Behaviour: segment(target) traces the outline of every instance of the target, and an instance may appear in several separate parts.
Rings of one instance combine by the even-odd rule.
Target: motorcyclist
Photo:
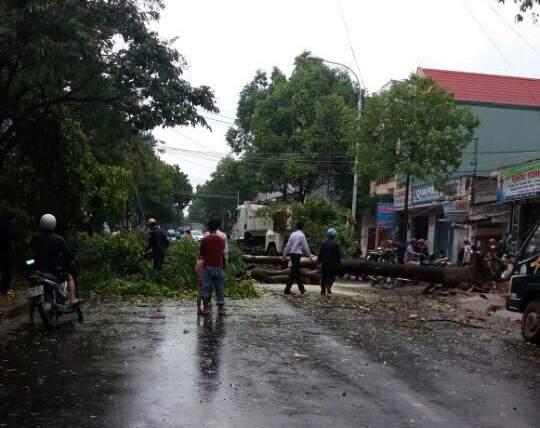
[[[161,270],[165,256],[167,247],[170,245],[165,234],[159,227],[157,222],[154,218],[150,218],[147,223],[148,224],[149,232],[148,242],[145,251],[147,253],[151,251],[153,259],[153,265],[155,270]]]
[[[418,253],[422,254],[421,261],[426,263],[429,259],[429,251],[427,247],[426,243],[424,239],[418,239],[417,243],[418,247],[417,249]]]
[[[497,242],[495,238],[491,238],[488,242],[489,247],[484,257],[485,263],[487,268],[489,272],[493,278],[499,278],[500,274],[504,269],[504,264],[498,256],[497,252],[498,250],[497,246]]]
[[[45,273],[56,275],[61,279],[65,278],[67,281],[69,297],[69,301],[71,305],[76,305],[81,302],[77,297],[76,289],[70,264],[72,258],[72,254],[69,249],[65,240],[59,235],[54,233],[57,222],[55,217],[51,214],[44,214],[40,220],[40,232],[34,235],[31,241],[31,247],[34,255],[36,270]]]

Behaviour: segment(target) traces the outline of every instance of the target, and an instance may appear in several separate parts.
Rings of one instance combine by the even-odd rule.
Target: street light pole
[[[360,127],[361,114],[362,108],[362,104],[364,88],[362,88],[361,82],[358,76],[354,70],[350,67],[344,64],[338,62],[332,61],[319,57],[311,57],[312,59],[342,67],[346,69],[353,75],[357,82],[360,91],[357,104],[357,124],[358,130]],[[358,139],[355,145],[354,171],[353,188],[352,201],[351,212],[353,220],[352,228],[353,232],[356,220],[357,193],[358,181]]]

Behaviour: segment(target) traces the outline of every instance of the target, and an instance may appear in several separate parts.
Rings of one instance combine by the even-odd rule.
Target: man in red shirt
[[[225,315],[224,303],[224,267],[225,259],[224,254],[225,246],[225,242],[223,238],[217,234],[217,230],[221,222],[214,220],[210,220],[207,225],[209,234],[202,239],[200,246],[200,254],[203,260],[204,265],[203,284],[203,314],[208,316],[209,312],[208,304],[212,291],[212,287],[216,289],[218,311],[219,315]]]

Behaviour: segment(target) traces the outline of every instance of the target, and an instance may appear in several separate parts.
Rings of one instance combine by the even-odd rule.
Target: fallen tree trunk
[[[408,264],[404,265],[369,261],[358,259],[352,259],[344,260],[340,268],[340,275],[347,274],[351,274],[356,276],[363,275],[376,275],[409,279],[459,287],[463,284],[469,284],[481,282],[482,278],[479,259],[475,258],[473,265],[465,267],[439,267]],[[282,266],[288,262],[279,257],[259,256],[244,256],[244,260],[248,263],[261,263]],[[305,267],[313,267],[317,264],[308,258],[302,258],[301,265]],[[264,276],[270,277],[273,275],[265,275]]]
[[[251,277],[258,280],[270,283],[284,283],[289,279],[290,269],[279,270],[275,270],[262,268],[255,268],[251,270]],[[318,270],[313,270],[301,269],[302,280],[307,283],[318,283],[320,280],[320,274]]]
[[[243,255],[243,259],[246,264],[259,264],[280,266],[284,269],[288,268],[289,259],[283,259],[282,257],[268,256],[261,256]],[[318,264],[309,258],[301,257],[301,266],[315,268]]]
[[[375,262],[360,260],[345,260],[340,268],[340,274],[367,275],[374,275],[387,276],[395,278],[403,278],[434,283],[444,284],[446,286],[458,286],[464,283],[473,283],[475,278],[474,271],[474,266],[460,267],[439,267],[408,264],[405,265]]]

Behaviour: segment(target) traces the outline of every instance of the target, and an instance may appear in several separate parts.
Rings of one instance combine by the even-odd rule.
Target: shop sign
[[[402,210],[404,207],[405,196],[406,190],[405,188],[395,188],[394,191],[394,210]],[[410,200],[410,193],[409,195],[409,202]]]
[[[468,220],[469,212],[469,200],[456,200],[454,201],[449,201],[444,203],[443,207],[444,217],[449,221],[453,222],[460,223],[464,222]]]
[[[443,194],[436,189],[434,184],[426,184],[412,187],[412,195],[411,200],[412,204],[411,205],[415,207],[432,204],[432,203],[443,199]]]
[[[388,228],[392,228],[394,224],[394,204],[391,202],[379,202],[377,204],[376,219],[376,223],[377,227]]]
[[[450,194],[446,195],[442,192],[437,190],[434,184],[424,184],[415,186],[411,186],[409,193],[409,207],[414,208],[438,204],[449,198],[461,198],[465,196],[465,181],[461,179],[455,179],[448,181],[446,188]],[[405,187],[394,188],[394,210],[398,211],[404,208],[405,195],[406,191]]]
[[[498,171],[497,198],[497,202],[503,202],[520,199],[536,197],[540,196],[540,160],[537,161],[516,165]]]

